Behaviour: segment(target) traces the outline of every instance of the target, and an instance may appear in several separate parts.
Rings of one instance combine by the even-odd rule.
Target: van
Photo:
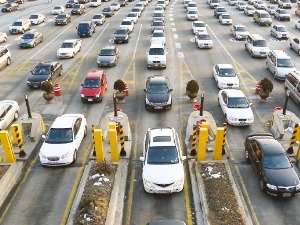
[[[85,37],[89,36],[89,37],[93,35],[94,32],[95,34],[95,24],[90,20],[85,20],[81,22],[80,23],[77,28],[77,33],[79,37]]]
[[[274,50],[270,51],[267,57],[266,65],[268,70],[275,76],[273,77],[280,80],[284,80],[289,72],[294,71],[296,70],[295,65],[293,61],[289,55],[287,55],[287,53],[282,50]]]
[[[93,70],[89,71],[84,81],[81,85],[82,86],[81,95],[81,101],[84,102],[102,102],[104,93],[107,89],[107,81],[106,74],[104,70]]]
[[[263,25],[267,25],[271,26],[272,22],[272,19],[270,15],[267,11],[263,10],[256,10],[254,14],[254,22],[258,23],[259,26]]]
[[[167,64],[166,59],[166,53],[164,45],[162,42],[152,42],[149,50],[147,53],[148,54],[147,61],[147,67],[150,68],[166,68]]]
[[[0,46],[0,69],[1,69],[7,65],[10,65],[11,61],[11,54],[7,47],[5,46]]]
[[[291,71],[286,77],[284,85],[285,89],[290,91],[290,92],[289,96],[294,99],[294,100],[300,107],[300,71]]]

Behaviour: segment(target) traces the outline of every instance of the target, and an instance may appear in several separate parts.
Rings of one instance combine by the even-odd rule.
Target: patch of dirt
[[[90,172],[89,177],[84,190],[83,195],[79,204],[77,208],[76,213],[73,220],[73,225],[104,225],[106,220],[110,199],[111,193],[114,185],[114,181],[115,175],[117,169],[117,165],[105,163],[96,163],[92,165]]]
[[[208,209],[208,219],[211,225],[226,225],[230,224],[241,225],[245,225],[246,223],[241,215],[239,206],[228,175],[225,165],[222,163],[201,163],[200,171],[203,179],[205,194],[207,199]]]

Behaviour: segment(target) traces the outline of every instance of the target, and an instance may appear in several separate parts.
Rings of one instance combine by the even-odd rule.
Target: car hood
[[[40,150],[41,153],[47,157],[54,156],[58,156],[60,157],[70,151],[74,151],[75,149],[73,142],[71,143],[55,144],[51,144],[44,142]]]
[[[123,38],[127,37],[127,34],[115,34],[114,37],[118,37],[118,38],[122,37]]]
[[[169,99],[170,93],[161,94],[147,93],[146,96],[147,94],[147,98],[149,102],[156,103],[163,103],[168,101]]]
[[[268,183],[269,183],[276,186],[284,186],[282,187],[294,186],[300,183],[299,178],[296,173],[294,169],[295,168],[277,169],[268,169],[264,168],[265,176],[266,179]]]
[[[34,39],[20,39],[19,44],[25,43],[27,43],[25,44],[30,43],[34,41]]]
[[[181,179],[183,179],[184,175],[183,165],[180,163],[176,164],[172,164],[154,165],[145,164],[143,168],[143,178],[157,184],[167,184],[175,182]]]
[[[233,116],[239,118],[248,118],[252,117],[253,119],[253,113],[251,108],[249,107],[247,108],[228,108],[227,112],[228,116]]]
[[[99,56],[98,59],[99,62],[109,62],[113,60],[114,60],[115,56]]]
[[[73,51],[73,49],[71,48],[59,48],[57,53],[72,53]]]
[[[62,22],[68,20],[65,18],[63,19],[56,19],[57,22]]]
[[[218,77],[219,82],[221,83],[234,84],[238,84],[239,82],[238,78],[236,76],[234,77]]]
[[[100,93],[100,87],[96,87],[98,88],[82,88],[81,93],[82,94],[86,95],[87,96],[95,96]]]
[[[39,82],[47,80],[50,78],[50,74],[48,75],[33,75],[28,78],[28,81],[35,82]]]

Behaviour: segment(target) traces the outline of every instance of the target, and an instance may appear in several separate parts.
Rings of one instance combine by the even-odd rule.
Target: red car
[[[102,102],[104,93],[107,89],[107,81],[106,72],[103,70],[93,70],[89,71],[82,85],[81,96],[81,101],[84,102]]]

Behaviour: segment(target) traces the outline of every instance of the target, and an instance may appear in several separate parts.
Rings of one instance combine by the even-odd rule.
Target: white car
[[[254,7],[257,9],[266,9],[267,6],[265,2],[260,0],[254,2]]]
[[[195,35],[195,42],[198,47],[198,48],[202,49],[200,48],[212,48],[213,46],[213,42],[211,36],[206,32],[200,32]]]
[[[10,125],[12,121],[16,121],[18,119],[20,110],[19,105],[16,101],[12,100],[1,100],[0,103],[0,130],[6,130],[6,128]]]
[[[300,29],[300,21],[297,21],[295,24],[295,28],[298,29]]]
[[[44,141],[41,147],[39,155],[40,161],[42,165],[53,166],[58,166],[71,164],[71,163],[76,161],[77,157],[77,152],[80,146],[83,139],[87,133],[87,125],[86,118],[81,114],[64,114],[63,116],[57,117],[51,126],[46,136],[43,135]]]
[[[123,27],[128,29],[130,34],[133,30],[134,28],[134,22],[132,20],[128,19],[125,19],[121,22],[120,27],[123,28]]]
[[[138,8],[142,11],[144,11],[145,6],[144,5],[143,3],[137,3],[134,8]]]
[[[223,25],[228,25],[232,24],[232,20],[231,16],[227,13],[223,13],[225,14],[221,14],[219,17],[219,22]]]
[[[231,6],[237,5],[237,2],[239,1],[235,0],[228,0],[228,4]]]
[[[244,14],[246,14],[248,16],[254,16],[255,11],[256,11],[255,7],[251,6],[246,6],[244,9]]]
[[[248,4],[253,5],[254,5],[254,3],[258,0],[248,0]]]
[[[274,15],[275,13],[275,9],[276,11],[277,7],[276,5],[267,5],[265,10],[271,15]]]
[[[128,12],[126,19],[129,20],[134,21],[132,22],[137,23],[138,19],[139,18],[138,13],[134,12],[130,12],[129,14]]]
[[[102,24],[106,21],[106,17],[102,14],[97,14],[92,17],[92,22],[97,25],[104,25]]]
[[[290,44],[290,48],[294,50],[298,53],[299,56],[300,54],[300,38],[293,38],[292,40],[291,38]]]
[[[192,30],[193,34],[197,34],[199,32],[207,32],[206,26],[208,26],[202,21],[193,21],[192,24]]]
[[[158,0],[156,4],[156,6],[160,6],[164,8],[165,9],[167,5],[165,1],[163,0]]]
[[[151,36],[150,42],[152,43],[155,42],[162,42],[165,46],[166,40],[166,36],[163,30],[154,30]]]
[[[238,1],[236,7],[239,11],[243,11],[247,5],[247,3],[243,1]]]
[[[187,20],[198,20],[198,12],[195,10],[191,10],[187,11],[186,17],[187,15]]]
[[[239,80],[235,71],[235,70],[231,64],[218,64],[213,66],[212,74],[216,82],[219,89],[238,89],[239,87]]]
[[[114,11],[118,11],[120,8],[120,4],[117,2],[113,2],[112,4],[111,2],[110,9]]]
[[[247,38],[249,34],[249,33],[245,26],[238,24],[234,25],[233,25],[230,32],[231,32],[231,33],[236,40],[243,40]]]
[[[79,39],[68,39],[70,40],[65,40],[58,50],[57,53],[57,57],[60,58],[71,58],[75,57],[75,56],[81,49],[81,40]]]
[[[143,168],[142,177],[143,181],[144,189],[147,193],[152,193],[165,194],[182,191],[184,186],[184,167],[183,163],[187,156],[182,156],[182,152],[178,135],[174,128],[167,127],[165,128],[156,128],[148,129],[145,135],[144,142],[143,156],[139,158],[143,163]]]
[[[46,21],[44,20],[46,19],[44,15],[39,13],[35,13],[37,14],[31,14],[29,17],[29,21],[30,21],[32,25],[37,25]]]
[[[54,15],[57,15],[65,12],[65,7],[61,5],[57,5],[59,6],[55,6],[52,10],[52,14]]]
[[[196,2],[189,2],[186,9],[188,11],[193,10],[197,11],[197,6]]]
[[[100,1],[102,0],[90,0],[88,4],[89,4],[89,7],[96,7],[100,6],[102,2]]]
[[[289,33],[287,29],[284,25],[273,25],[271,29],[271,35],[272,35],[278,39],[284,39],[282,38],[288,39],[289,37]]]
[[[0,32],[0,43],[8,41],[7,40],[7,34],[4,32]]]
[[[218,101],[224,115],[225,115],[225,119],[228,124],[235,126],[247,126],[253,124],[254,120],[254,116],[251,107],[251,103],[249,103],[247,98],[245,94],[240,90],[234,89],[224,89],[219,91],[218,96]]]

